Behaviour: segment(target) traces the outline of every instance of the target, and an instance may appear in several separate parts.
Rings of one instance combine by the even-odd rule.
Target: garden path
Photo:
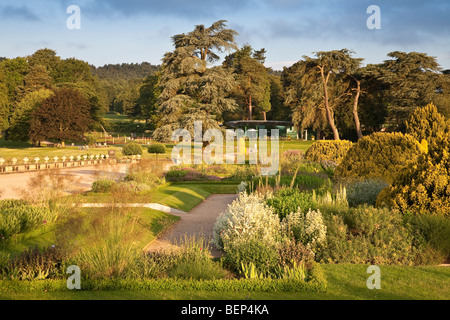
[[[115,164],[113,165],[102,165],[81,167],[61,169],[54,169],[46,171],[42,171],[2,174],[0,176],[0,200],[5,199],[17,199],[26,198],[28,194],[34,191],[33,188],[39,188],[39,180],[43,181],[46,176],[50,178],[46,181],[52,181],[56,184],[63,186],[64,191],[68,193],[78,192],[90,190],[92,183],[100,177],[118,179],[122,177],[126,174],[129,164]],[[46,182],[46,187],[50,186]]]
[[[144,249],[146,251],[155,251],[172,249],[176,249],[177,247],[174,243],[179,242],[184,239],[185,235],[189,237],[194,236],[197,238],[201,236],[207,239],[212,239],[214,225],[217,218],[222,212],[226,210],[228,205],[232,203],[237,198],[237,194],[213,194],[191,210],[189,213],[180,215],[180,220],[172,227],[161,235],[155,240],[147,245]],[[213,257],[219,257],[223,254],[211,244],[210,245],[211,253]]]

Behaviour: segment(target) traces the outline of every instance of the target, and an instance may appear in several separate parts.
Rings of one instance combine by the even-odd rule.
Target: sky
[[[30,55],[37,50],[43,48],[54,49],[61,58],[75,57],[97,66],[108,64],[149,62],[156,65],[160,64],[164,53],[174,50],[171,40],[173,35],[192,31],[196,25],[202,24],[208,27],[217,20],[227,20],[227,25],[239,33],[236,39],[239,46],[249,44],[255,49],[266,48],[266,66],[277,70],[301,60],[304,55],[313,56],[313,52],[347,48],[354,51],[354,56],[364,58],[364,64],[380,63],[387,59],[387,54],[392,51],[423,52],[435,57],[443,69],[450,69],[450,0],[377,0],[224,0],[78,0],[18,0],[12,1],[0,0],[0,56],[11,58]],[[77,5],[80,9],[80,29],[69,29],[66,22],[71,16],[72,12],[67,13],[67,7]],[[380,10],[379,29],[369,29],[367,25],[368,18],[371,23],[373,11],[367,12],[370,5],[376,5]]]

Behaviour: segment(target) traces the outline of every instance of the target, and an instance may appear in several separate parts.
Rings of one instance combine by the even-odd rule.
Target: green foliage
[[[302,192],[298,189],[285,188],[278,191],[274,193],[273,197],[267,199],[266,202],[269,206],[273,208],[275,213],[279,216],[280,220],[292,213],[297,212],[297,210],[307,211],[307,210],[316,208],[315,204],[312,198],[312,194],[307,192]]]
[[[238,114],[243,116],[245,115],[249,120],[253,120],[254,108],[261,113],[267,112],[271,110],[270,95],[270,80],[262,61],[255,58],[254,51],[249,45],[244,45],[242,48],[227,56],[223,64],[225,68],[232,70],[237,80],[237,84],[233,93],[233,96],[238,103],[241,110]]]
[[[349,182],[346,186],[347,194],[347,199],[349,207],[356,207],[359,205],[365,204],[375,206],[378,194],[389,184],[381,180],[367,179],[362,180],[358,180]]]
[[[450,255],[450,220],[448,217],[435,215],[412,215],[409,221],[413,227],[424,239],[428,243],[430,247],[436,251],[436,262],[439,263],[446,260]]]
[[[111,180],[105,179],[99,179],[92,184],[92,192],[99,193],[106,193],[110,191],[111,191],[111,189],[115,184],[115,182]]]
[[[258,272],[268,273],[277,263],[277,242],[280,230],[278,217],[274,214],[273,209],[266,205],[263,198],[256,194],[251,194],[241,193],[238,199],[233,202],[217,219],[213,231],[213,243],[217,248],[222,249],[226,252],[226,261],[233,269],[238,270],[241,266],[241,262],[247,263],[253,262]]]
[[[155,144],[151,144],[148,148],[148,153],[155,154],[162,154],[166,153],[166,149],[165,145],[157,143],[153,143]]]
[[[171,182],[194,181],[220,181],[220,178],[216,176],[206,174],[189,167],[181,168],[176,168],[172,167],[169,171],[165,173],[165,177],[166,181]]]
[[[42,279],[61,277],[64,275],[63,265],[64,255],[60,249],[53,247],[46,248],[42,250],[36,247],[24,251],[19,255],[11,259],[4,267],[0,268],[0,275],[2,279],[21,280],[44,280]]]
[[[142,147],[137,143],[132,142],[128,142],[122,149],[122,154],[129,156],[134,155],[142,155],[143,153]]]
[[[319,140],[312,144],[305,154],[305,159],[309,161],[319,162],[320,163],[326,161],[332,161],[339,165],[342,161],[350,148],[351,148],[353,144],[351,141],[343,140]]]
[[[121,182],[114,184],[111,190],[115,192],[122,193],[122,194],[131,193],[138,193],[150,191],[152,190],[152,186],[146,183],[142,183],[131,180],[132,181],[127,181]]]
[[[406,53],[406,52],[395,51],[388,54],[389,59],[378,66],[378,73],[377,78],[382,81],[384,87],[383,94],[386,96],[389,103],[388,114],[388,119],[390,123],[394,122],[398,127],[402,127],[405,121],[416,108],[427,104],[432,101],[436,93],[439,65],[435,57],[430,56],[425,53],[413,52]]]
[[[220,66],[207,67],[207,62],[215,61],[220,57],[215,53],[227,49],[236,48],[234,41],[236,31],[226,28],[225,19],[213,23],[210,27],[206,28],[202,25],[197,25],[194,30],[188,33],[179,34],[172,37],[175,51],[166,53],[163,59],[160,82],[161,92],[159,96],[159,107],[157,111],[161,116],[161,126],[154,131],[153,137],[160,141],[169,141],[174,130],[183,128],[193,132],[194,122],[201,120],[203,132],[211,128],[220,129],[218,122],[224,112],[231,111],[235,108],[235,101],[228,97],[235,86],[235,80],[231,72]]]
[[[30,231],[55,221],[57,217],[57,213],[47,207],[41,206],[43,207],[32,206],[20,201],[0,201],[0,240],[8,239],[18,234]]]
[[[48,139],[56,139],[61,141],[68,140],[82,140],[86,131],[93,122],[91,115],[91,103],[80,92],[74,89],[61,88],[54,91],[54,95],[44,100],[38,108],[34,110],[31,117],[30,132],[30,138],[36,142]]]
[[[304,213],[299,209],[295,212],[292,212],[283,219],[281,224],[282,232],[285,236],[292,238],[297,242],[300,242],[309,248],[314,252],[317,252],[326,239],[326,229],[321,212],[318,210],[309,210]]]
[[[440,114],[434,104],[431,103],[426,106],[421,108],[417,108],[411,115],[406,123],[406,132],[415,138],[419,142],[426,140],[429,145],[433,145],[437,139],[441,139],[450,132],[450,125],[446,121],[445,117]]]
[[[91,280],[84,280],[82,284],[82,290],[103,291],[125,290],[178,291],[195,290],[204,291],[227,292],[325,292],[327,288],[327,282],[322,269],[320,265],[316,265],[310,272],[309,281],[302,281],[294,279],[226,279],[204,280],[186,280],[169,278],[165,279],[113,279]],[[33,292],[56,291],[67,291],[67,287],[66,280],[46,280],[44,281],[23,282],[17,281],[2,281],[0,284],[6,291]]]
[[[417,161],[418,156],[421,152],[421,145],[411,136],[400,133],[375,133],[359,140],[347,153],[340,165],[336,168],[335,177],[345,180],[350,179],[358,179],[362,178],[371,179],[381,179],[391,183],[398,172],[409,164]]]
[[[327,217],[327,245],[325,249],[318,252],[317,257],[320,261],[336,263],[388,264],[396,264],[411,265],[421,263],[428,264],[426,263],[435,262],[433,257],[428,255],[429,251],[424,243],[415,238],[410,225],[405,223],[401,215],[395,214],[386,209],[376,209],[372,207],[364,206],[357,207],[359,208],[341,209],[336,211]]]

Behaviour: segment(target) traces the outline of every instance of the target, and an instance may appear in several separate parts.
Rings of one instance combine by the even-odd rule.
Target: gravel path
[[[65,179],[67,183],[63,183],[65,192],[70,193],[90,190],[92,183],[100,177],[114,179],[119,179],[125,175],[129,164],[116,164],[114,165],[102,165],[81,167],[58,169],[54,169],[46,171],[41,171],[17,173],[0,174],[0,200],[5,199],[20,199],[32,189],[33,180],[37,180],[45,178],[46,175],[57,175],[59,181]]]
[[[172,227],[154,241],[147,245],[144,250],[149,251],[154,251],[172,249],[177,249],[173,242],[179,242],[186,236],[193,236],[197,237],[202,236],[207,239],[212,239],[213,229],[214,224],[218,216],[237,198],[237,194],[215,194],[210,196],[190,211],[189,213],[180,215],[180,220]],[[215,249],[213,245],[210,245],[211,252],[213,257],[221,257],[221,252]]]

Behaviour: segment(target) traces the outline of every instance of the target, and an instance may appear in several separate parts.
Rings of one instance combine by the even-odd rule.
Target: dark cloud
[[[32,11],[27,7],[22,5],[23,6],[15,6],[8,5],[0,7],[0,16],[4,19],[20,19],[30,21],[40,21],[41,19]]]

